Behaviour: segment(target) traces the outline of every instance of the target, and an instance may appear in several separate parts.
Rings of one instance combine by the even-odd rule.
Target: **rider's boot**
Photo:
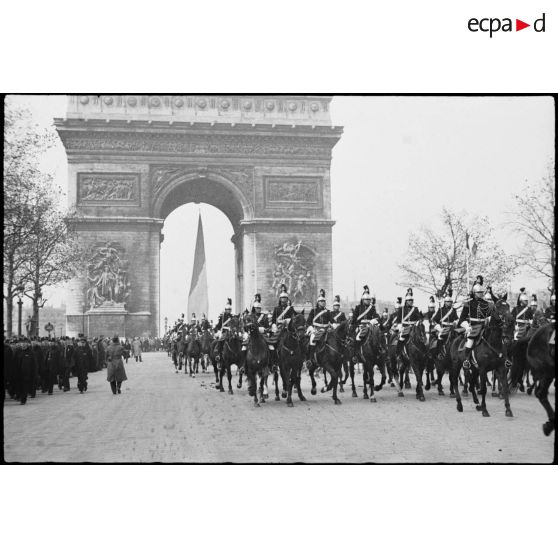
[[[307,356],[306,367],[309,368],[312,364],[316,349],[316,345],[314,344],[310,344],[308,345]]]
[[[470,360],[469,360],[471,356],[472,348],[468,347],[464,347],[464,356],[463,369],[468,371],[471,367]]]

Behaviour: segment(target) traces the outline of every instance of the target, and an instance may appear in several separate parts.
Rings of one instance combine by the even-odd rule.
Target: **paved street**
[[[464,399],[464,412],[460,415],[455,408],[455,400],[427,391],[424,404],[415,400],[414,389],[406,392],[406,398],[398,398],[394,387],[377,392],[377,404],[351,397],[350,390],[340,395],[343,404],[335,407],[329,394],[311,395],[309,378],[304,374],[303,391],[309,400],[301,404],[295,396],[295,408],[287,408],[284,400],[275,403],[273,396],[260,408],[254,407],[245,387],[237,391],[234,377],[234,396],[214,390],[214,374],[201,374],[195,379],[176,373],[165,353],[146,353],[142,363],[129,362],[126,368],[129,380],[124,383],[121,396],[112,396],[105,371],[89,374],[89,390],[81,396],[76,388],[76,378],[72,378],[72,390],[67,393],[56,391],[52,397],[40,393],[24,406],[8,399],[4,405],[4,449],[7,462],[420,462],[552,462],[554,437],[543,437],[541,425],[547,417],[535,397],[519,393],[511,401],[514,418],[505,418],[503,402],[490,396],[487,400],[491,418],[483,418],[475,409],[470,397]]]

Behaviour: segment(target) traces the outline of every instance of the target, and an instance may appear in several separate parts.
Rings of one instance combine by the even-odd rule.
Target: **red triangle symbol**
[[[519,31],[528,27],[530,27],[530,24],[524,22],[518,19],[516,19],[516,31]]]

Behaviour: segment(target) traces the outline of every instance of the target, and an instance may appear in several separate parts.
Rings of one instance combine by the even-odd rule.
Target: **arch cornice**
[[[162,218],[162,212],[165,202],[173,191],[186,183],[199,180],[207,180],[223,187],[233,195],[242,209],[242,220],[250,220],[254,218],[254,209],[253,204],[250,200],[253,196],[254,181],[253,176],[253,167],[227,167],[211,168],[198,166],[194,167],[168,165],[164,166],[152,166],[150,174],[151,202],[151,215],[156,218]]]

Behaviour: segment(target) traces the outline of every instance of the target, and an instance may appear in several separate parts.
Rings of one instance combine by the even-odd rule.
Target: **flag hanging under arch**
[[[198,320],[201,319],[201,313],[208,315],[208,293],[206,264],[203,229],[201,214],[199,216],[196,242],[191,282],[188,300],[188,322],[192,317],[192,313],[195,313]]]

